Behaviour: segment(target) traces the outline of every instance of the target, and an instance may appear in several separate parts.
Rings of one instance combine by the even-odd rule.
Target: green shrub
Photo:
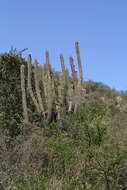
[[[19,130],[18,131],[17,123],[19,123],[21,119],[22,115],[22,104],[21,95],[20,72],[20,68],[21,64],[26,64],[25,60],[20,57],[16,55],[12,55],[7,53],[0,55],[0,114],[0,125],[5,128],[8,128],[10,132],[10,135],[13,136],[17,134]]]
[[[109,115],[110,113],[108,109],[104,103],[94,100],[92,101],[88,101],[83,105],[81,105],[78,109],[76,113],[72,114],[72,125],[70,128],[71,132],[73,135],[75,139],[80,139],[83,141],[85,141],[88,146],[95,145],[99,145],[99,147],[104,140],[106,136],[107,130],[107,128],[109,124],[110,118],[109,120]]]

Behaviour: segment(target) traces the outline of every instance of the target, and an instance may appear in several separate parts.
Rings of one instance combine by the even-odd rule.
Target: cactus
[[[64,60],[62,52],[60,55],[61,66],[62,68],[62,72],[65,73],[66,68],[65,70]]]
[[[38,102],[37,101],[32,90],[31,79],[31,65],[32,67],[31,55],[28,56],[28,62],[27,60],[28,66],[28,87],[29,93],[34,103],[34,105],[35,105],[37,110],[39,114],[41,113]]]
[[[69,71],[66,67],[65,69],[64,60],[62,53],[60,55],[61,66],[62,70],[62,74],[60,76],[60,87],[59,87],[61,91],[60,95],[61,97],[61,103],[64,109],[65,109],[64,111],[68,110],[69,108],[68,109],[69,105],[69,98],[70,100],[69,93],[69,88],[70,84],[69,75]]]
[[[37,97],[39,104],[40,109],[42,113],[44,112],[44,108],[40,93],[39,84],[38,73],[37,66],[38,62],[36,58],[34,61],[34,69],[35,83],[35,88],[37,96]]]
[[[46,65],[47,79],[47,99],[48,97],[47,104],[47,109],[48,115],[47,120],[50,121],[52,116],[53,104],[53,98],[54,100],[53,94],[53,90],[52,86],[53,88],[52,74],[53,74],[51,68],[49,61],[49,54],[47,50],[46,52]]]
[[[46,57],[46,63],[47,71],[50,72],[50,70],[51,66],[50,68],[49,55],[48,51],[47,49],[45,53]]]
[[[27,123],[29,121],[27,109],[26,97],[25,90],[25,86],[24,73],[24,65],[21,65],[20,71],[21,75],[21,83],[22,97],[22,104],[23,108],[24,122]]]
[[[31,55],[28,56],[28,62],[27,60],[28,70],[28,91],[33,102],[39,115],[40,116],[41,116],[43,120],[50,122],[52,119],[55,111],[56,117],[59,120],[61,117],[63,112],[65,113],[69,112],[76,111],[78,106],[82,100],[83,99],[84,101],[85,94],[85,90],[82,86],[83,80],[82,68],[79,49],[78,44],[78,42],[75,43],[77,56],[79,72],[79,81],[77,77],[77,73],[75,70],[74,60],[72,56],[69,57],[70,64],[72,72],[72,77],[69,76],[69,69],[65,68],[63,55],[61,53],[60,55],[60,59],[62,71],[62,73],[56,73],[52,70],[49,59],[49,55],[48,51],[45,52],[46,60],[46,62],[42,68],[42,72],[41,81],[42,86],[41,91],[39,87],[40,80],[38,76],[38,71],[39,73],[37,59],[34,60],[34,76],[35,92],[33,93],[31,81],[32,70],[31,68],[32,66]],[[28,121],[29,120],[27,111],[27,107],[25,94],[24,77],[24,66],[21,66],[21,77],[22,99],[24,116],[24,120]]]
[[[82,87],[83,77],[82,67],[80,55],[78,42],[75,42],[76,51],[77,55],[78,66],[79,70],[79,79],[78,86],[81,88]]]
[[[42,81],[44,93],[45,99],[46,105],[47,103],[48,99],[47,95],[48,97],[47,93],[48,95],[47,88],[47,76],[46,72],[47,74],[46,68],[46,64],[44,64],[44,66],[42,68]]]
[[[61,98],[61,104],[64,105],[64,104],[66,100],[65,101],[66,98],[65,97],[67,93],[67,80],[68,74],[64,64],[64,59],[62,53],[60,54],[60,58],[61,64],[62,72],[59,76],[59,80],[60,84],[59,89],[59,95]]]
[[[72,76],[74,88],[75,91],[76,89],[78,80],[77,77],[77,72],[75,70],[74,60],[72,56],[69,57],[72,73]]]

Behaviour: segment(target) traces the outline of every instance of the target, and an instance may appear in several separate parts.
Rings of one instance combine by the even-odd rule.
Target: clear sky
[[[73,55],[75,59],[75,63],[77,64],[74,41],[79,41],[80,51],[83,66],[84,80],[92,80],[106,84],[112,88],[116,88],[118,90],[127,90],[127,0],[1,0],[0,19],[0,53],[8,52],[12,44],[18,51],[28,47],[28,51],[24,52],[23,57],[27,57],[28,53],[32,51],[32,59],[37,58],[41,64],[45,62],[45,50],[48,49],[49,51],[52,67],[59,71],[61,69],[60,66],[59,54],[62,52],[64,56],[66,66],[69,67],[69,56]]]

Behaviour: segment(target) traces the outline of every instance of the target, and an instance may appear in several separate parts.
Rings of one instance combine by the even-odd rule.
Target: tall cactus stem
[[[77,71],[75,69],[74,60],[72,56],[69,57],[72,73],[72,77],[74,86],[74,89],[76,89],[77,83],[78,82],[77,75]]]
[[[65,67],[63,54],[61,52],[60,57],[61,64],[62,70],[62,72],[65,73]]]
[[[48,100],[47,101],[48,115],[47,120],[50,121],[52,116],[53,102],[53,98],[54,98],[52,94],[53,94],[52,89],[53,91],[52,86],[53,85],[52,82],[53,82],[52,79],[51,72],[51,68],[49,60],[49,54],[47,50],[45,54],[46,54],[46,65],[47,79],[47,96]]]
[[[23,108],[24,122],[27,123],[29,121],[27,109],[26,97],[25,88],[25,82],[24,77],[25,79],[24,70],[24,65],[21,65],[20,69],[21,79],[21,83],[22,97],[22,104]]]
[[[31,65],[32,65],[31,61],[32,63],[31,59],[31,55],[28,56],[28,62],[27,60],[28,66],[28,87],[29,93],[32,99],[37,110],[39,114],[41,113],[38,102],[37,101],[32,90],[31,79]]]
[[[79,47],[79,43],[77,42],[75,42],[76,51],[78,64],[79,72],[79,85],[81,88],[83,81],[83,76],[82,67],[80,55]]]
[[[48,94],[47,91],[47,78],[46,67],[46,63],[42,68],[42,81],[44,93],[46,104],[48,100],[47,99]]]
[[[35,83],[35,87],[38,100],[39,104],[39,105],[41,112],[44,112],[44,109],[41,96],[40,93],[39,84],[38,75],[38,71],[37,66],[38,62],[36,58],[34,61],[34,69]]]
[[[51,68],[49,60],[49,54],[48,50],[45,51],[46,59],[46,68],[49,75],[49,73]]]

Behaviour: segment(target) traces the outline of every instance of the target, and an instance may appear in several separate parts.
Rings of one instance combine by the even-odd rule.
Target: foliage
[[[114,99],[115,97],[120,95],[120,93],[114,89],[112,89],[106,85],[102,84],[104,83],[95,82],[90,80],[86,82],[84,82],[84,88],[86,89],[86,93],[90,94],[89,95],[90,100],[91,98],[98,99],[101,97],[104,97],[110,99]]]
[[[126,103],[126,92],[122,92],[120,93],[100,83],[97,83],[90,81],[83,83],[88,93],[87,99],[77,107],[76,111],[66,112],[65,108],[61,113],[62,117],[58,120],[54,120],[49,123],[39,118],[34,105],[31,100],[27,91],[26,90],[26,95],[28,106],[28,110],[31,123],[24,124],[22,114],[21,90],[20,77],[20,68],[21,64],[27,65],[26,64],[25,60],[18,55],[16,51],[12,52],[13,53],[0,55],[0,189],[13,190],[30,190],[34,189],[39,190],[53,190],[51,189],[61,190],[123,190],[127,189],[127,164],[127,113],[124,107]],[[41,97],[45,100],[42,83],[40,83]],[[58,77],[55,78],[56,95],[59,84]],[[34,76],[32,75],[32,80],[33,92],[35,88]],[[116,97],[120,95],[121,99],[120,103],[116,103]],[[106,98],[104,102],[100,99],[104,94]],[[25,68],[25,76],[27,72],[27,68]],[[27,84],[27,80],[25,80],[25,84]]]
[[[78,109],[76,113],[72,115],[72,126],[70,127],[71,133],[71,134],[75,136],[73,137],[77,139],[79,138],[86,141],[86,143],[88,146],[97,145],[101,145],[101,144],[104,140],[107,128],[107,125],[108,127],[110,121],[109,117],[110,113],[108,109],[104,103],[95,100],[90,102],[88,101],[86,101],[85,105],[81,105]]]
[[[21,64],[26,64],[25,60],[20,57],[16,55],[6,53],[0,55],[0,121],[2,126],[3,124],[3,127],[9,128],[10,132],[12,136],[19,131],[16,130],[17,126],[17,123],[19,123],[22,115],[22,107],[20,81],[20,68]]]

